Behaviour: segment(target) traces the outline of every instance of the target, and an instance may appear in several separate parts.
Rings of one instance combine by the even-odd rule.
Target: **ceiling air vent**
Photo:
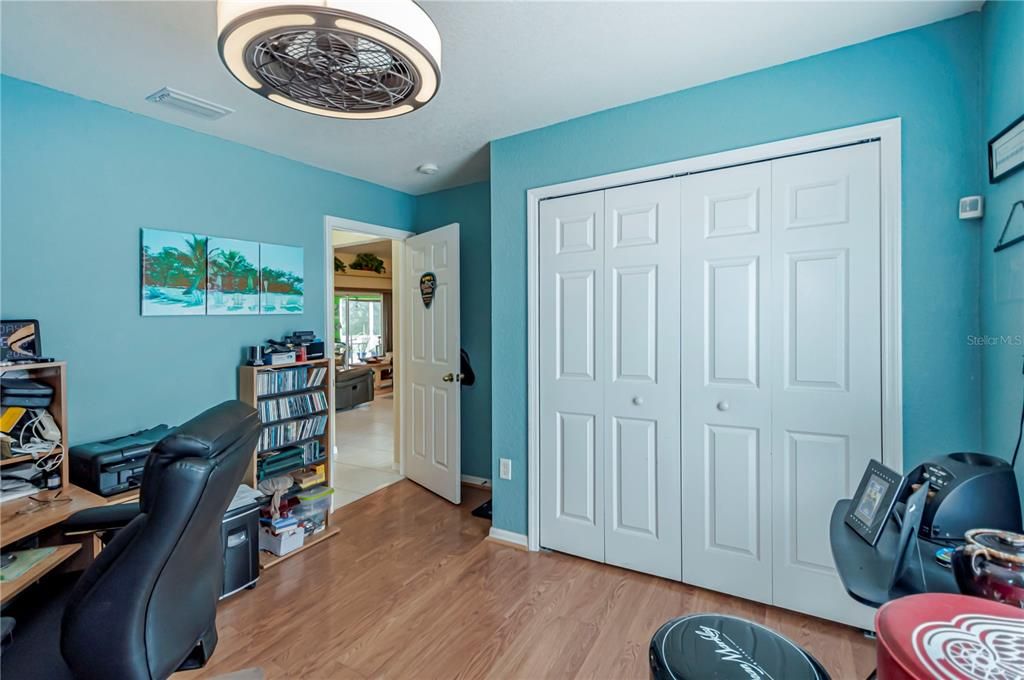
[[[210,120],[219,119],[233,112],[234,110],[172,88],[165,87],[146,97],[147,101],[184,111],[193,115]]]

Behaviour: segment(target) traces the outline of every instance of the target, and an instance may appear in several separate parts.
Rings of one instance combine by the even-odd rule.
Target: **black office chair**
[[[162,679],[177,671],[204,666],[216,644],[215,614],[223,577],[221,521],[251,459],[260,428],[256,410],[238,401],[227,401],[197,416],[160,441],[147,459],[139,503],[89,509],[72,516],[63,527],[69,532],[120,530],[84,573],[61,588],[51,582],[35,589],[36,602],[18,600],[13,643],[0,653],[0,669],[4,678],[53,680],[58,678],[140,680]]]

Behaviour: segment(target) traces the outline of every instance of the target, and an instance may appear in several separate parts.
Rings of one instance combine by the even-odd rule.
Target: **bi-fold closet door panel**
[[[771,375],[772,350],[766,309],[771,278],[771,161],[682,177],[682,375],[683,581],[764,602],[772,602],[771,494],[770,453],[772,388],[765,376]]]
[[[853,601],[845,592],[836,573],[828,537],[831,512],[837,499],[851,497],[871,457],[882,461],[881,422],[880,205],[879,144],[868,143],[773,161],[773,275],[772,316],[776,321],[773,341],[777,358],[772,364],[772,431],[774,506],[774,601],[782,606],[869,629],[873,611]]]
[[[829,545],[828,523],[835,501],[851,495],[870,457],[881,459],[880,221],[879,144],[868,143],[541,202],[540,212],[540,270],[541,542],[542,546],[869,628],[870,612],[847,597],[837,577]]]
[[[539,262],[540,268],[539,366],[540,370],[540,525],[542,546],[603,562],[605,514],[603,502],[605,482],[604,392],[608,372],[601,367],[606,355],[604,264],[604,191],[543,201],[540,206]]]
[[[541,546],[674,579],[680,579],[679,352],[679,189],[677,180],[667,180],[544,201],[540,207],[540,326]]]
[[[600,365],[608,373],[605,390],[605,562],[673,579],[680,580],[680,526],[679,337],[679,183],[675,178],[612,189],[605,192],[605,298],[608,314],[603,345],[609,354]]]
[[[869,458],[881,458],[880,220],[878,144],[869,143],[682,177],[683,279],[683,581],[868,628],[872,612],[846,595],[837,576],[830,547],[828,522],[836,500],[851,496]]]

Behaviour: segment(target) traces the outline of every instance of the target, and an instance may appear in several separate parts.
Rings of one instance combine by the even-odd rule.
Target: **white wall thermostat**
[[[959,219],[963,220],[978,219],[982,218],[984,210],[984,201],[983,197],[979,195],[969,196],[964,197],[959,200]]]

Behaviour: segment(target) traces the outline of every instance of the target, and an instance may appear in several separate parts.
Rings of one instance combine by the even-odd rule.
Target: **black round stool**
[[[830,680],[830,676],[816,659],[786,638],[763,626],[740,618],[715,614],[699,614],[674,619],[663,625],[653,636],[650,646],[650,663],[652,677],[656,680],[749,680],[763,678],[794,680]]]

